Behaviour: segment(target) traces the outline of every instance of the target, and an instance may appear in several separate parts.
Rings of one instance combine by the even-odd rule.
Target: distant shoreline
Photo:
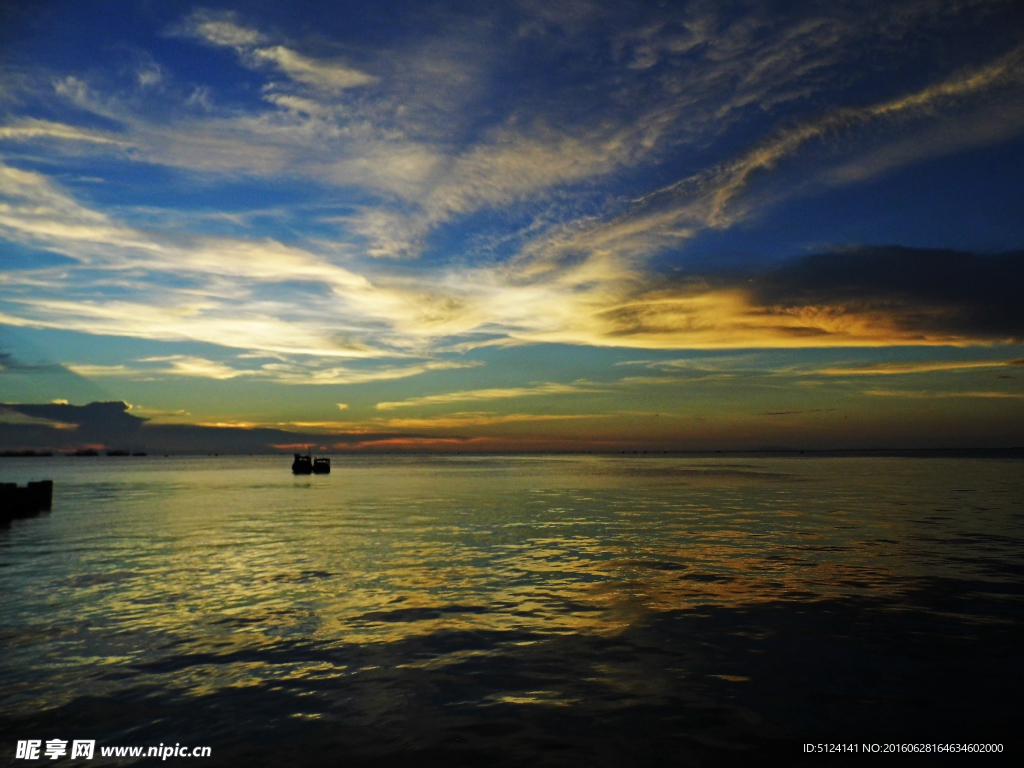
[[[588,455],[614,457],[679,457],[702,458],[731,457],[760,457],[855,458],[878,457],[931,458],[1024,458],[1024,446],[1005,448],[874,448],[852,449],[807,449],[785,448],[702,450],[664,450],[660,449],[535,451],[455,451],[367,450],[322,452],[328,456],[461,456],[583,456]],[[130,458],[225,457],[258,456],[288,458],[291,453],[230,453],[184,452],[150,453],[148,457],[139,455],[128,457],[123,454],[108,455],[76,454],[70,452],[25,450],[0,452],[0,458]]]

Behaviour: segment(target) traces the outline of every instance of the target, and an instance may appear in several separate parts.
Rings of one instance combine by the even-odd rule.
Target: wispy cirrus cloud
[[[500,414],[485,412],[457,412],[441,416],[413,418],[390,418],[373,422],[390,428],[423,430],[438,429],[457,429],[519,423],[561,422],[612,418],[612,414],[547,414],[513,413]]]
[[[170,377],[184,377],[227,380],[243,377],[250,377],[282,384],[301,385],[346,385],[403,379],[430,372],[480,367],[483,363],[479,361],[426,361],[412,365],[354,369],[341,366],[325,366],[293,361],[266,363],[257,367],[235,367],[224,362],[188,355],[170,355],[139,358],[134,365],[126,364],[106,365],[67,363],[65,368],[89,378],[103,377],[150,381]],[[345,410],[348,405],[338,404],[339,409]]]
[[[1023,49],[1018,48],[905,93],[855,106],[826,106],[723,160],[698,162],[696,171],[647,194],[610,196],[592,205],[588,186],[664,158],[669,151],[707,145],[750,107],[767,111],[830,90],[836,67],[882,28],[894,46],[928,15],[955,14],[958,4],[939,2],[929,12],[916,2],[864,15],[766,16],[757,9],[729,19],[711,4],[696,4],[670,18],[646,15],[624,23],[612,37],[587,37],[596,9],[572,21],[539,11],[512,36],[484,44],[467,34],[418,41],[399,52],[363,53],[359,64],[316,55],[301,42],[274,36],[232,14],[200,10],[179,23],[176,34],[235,51],[242,67],[270,76],[256,106],[168,104],[167,111],[145,110],[123,95],[103,93],[78,74],[50,79],[56,98],[122,127],[115,133],[23,116],[7,123],[0,140],[23,142],[58,138],[84,145],[129,144],[138,159],[210,175],[244,174],[262,179],[299,178],[362,194],[347,212],[323,220],[340,228],[334,252],[306,241],[158,232],[131,225],[77,198],[41,172],[7,165],[0,168],[0,234],[13,241],[67,255],[80,266],[4,275],[10,295],[1,317],[11,324],[170,341],[195,340],[265,353],[360,358],[432,354],[439,346],[507,341],[649,348],[722,348],[968,344],[1013,339],[1017,331],[1005,315],[986,325],[965,321],[957,298],[927,296],[915,302],[849,301],[846,297],[777,295],[763,286],[694,275],[672,283],[649,270],[650,256],[684,246],[697,231],[734,226],[779,198],[754,189],[789,160],[852,140],[857,131],[943,125],[944,118],[983,97],[1019,98]],[[611,55],[594,82],[609,86],[601,101],[560,102],[551,95],[578,93],[574,85],[557,85],[545,100],[492,98],[493,114],[480,126],[466,105],[487,92],[496,61],[521,55],[522,40],[538,36],[556,46],[600,46]],[[442,225],[494,209],[530,214],[530,221],[509,235],[506,257],[455,261],[415,272],[380,262],[380,257],[416,257]],[[352,381],[346,368],[324,368],[317,374],[326,384]],[[262,374],[286,380],[293,373],[283,364]],[[444,104],[426,105],[424,93],[437,93]]]
[[[194,356],[182,355],[172,355],[141,358],[139,362],[148,363],[166,363],[165,367],[158,367],[153,373],[168,375],[226,380],[255,374],[255,371],[234,368],[222,363]]]
[[[829,87],[830,74],[867,42],[892,46],[928,17],[933,24],[960,5],[941,2],[926,12],[918,3],[903,3],[855,17],[841,14],[774,16],[753,5],[738,16],[701,3],[668,13],[622,9],[612,41],[591,37],[593,21],[609,22],[609,8],[556,22],[539,9],[521,9],[529,16],[512,38],[473,41],[488,24],[450,25],[445,40],[428,39],[364,62],[380,71],[373,75],[333,59],[317,58],[240,20],[237,14],[199,9],[176,26],[175,33],[236,51],[244,67],[277,70],[285,79],[272,82],[264,98],[278,109],[238,115],[237,110],[175,117],[159,122],[135,111],[130,104],[97,97],[81,79],[62,80],[57,90],[80,107],[120,121],[135,147],[150,160],[199,169],[306,176],[333,183],[363,185],[402,197],[412,208],[395,208],[382,202],[348,219],[351,228],[369,239],[367,252],[376,256],[416,256],[428,232],[454,217],[485,207],[533,198],[557,187],[592,180],[656,158],[672,143],[700,143],[732,123],[749,106],[763,109],[804,99]],[[607,45],[624,66],[593,71],[592,77],[608,80],[611,98],[604,99],[600,119],[582,122],[556,101],[501,104],[506,114],[467,145],[453,139],[473,118],[464,108],[486,90],[489,71],[504,57],[516,57],[524,39],[540,36],[556,56],[564,46]],[[909,98],[885,102],[858,114],[846,110],[782,135],[751,154],[724,165],[715,174],[703,219],[718,220],[723,207],[757,170],[771,167],[779,158],[841,126],[913,108],[990,84],[997,75],[982,73]],[[675,67],[655,79],[645,74],[654,64],[669,62]],[[653,194],[657,199],[694,184],[691,178]],[[353,100],[346,93],[372,86],[373,97]],[[655,217],[644,229],[680,229]],[[428,107],[423,93],[443,100]]]
[[[520,387],[491,388],[451,392],[405,399],[401,401],[380,402],[374,407],[379,410],[394,410],[400,408],[439,405],[460,402],[486,401],[538,396],[604,392],[607,388],[587,382],[580,382],[568,384],[549,382]]]
[[[114,134],[36,118],[21,118],[0,126],[0,140],[32,141],[30,140],[49,139],[76,142],[85,142],[102,145],[111,145],[119,147],[127,147],[131,144]]]
[[[675,385],[715,381],[722,381],[737,378],[737,373],[709,373],[704,375],[674,376],[637,376],[625,377],[618,380],[618,384],[628,386]]]
[[[920,119],[930,125],[936,114],[955,109],[960,103],[1001,88],[1020,99],[1019,86],[1024,80],[1024,46],[1018,47],[985,66],[958,73],[945,80],[896,98],[857,108],[844,107],[781,132],[731,161],[682,179],[637,199],[629,210],[610,219],[580,222],[549,234],[531,244],[520,257],[522,271],[528,272],[555,270],[568,254],[585,254],[602,261],[611,252],[637,260],[684,242],[703,229],[728,227],[750,216],[757,208],[757,200],[740,201],[753,182],[813,143],[848,134],[858,128],[875,122],[894,123]],[[974,136],[963,135],[964,146],[974,146]],[[1024,119],[1016,125],[1016,132],[1024,131]],[[778,194],[772,194],[767,202],[778,202]],[[893,157],[890,168],[900,164],[898,157]],[[912,156],[904,162],[911,162],[921,158]]]
[[[619,380],[624,383],[679,383],[733,378],[752,375],[778,377],[827,377],[904,376],[937,373],[956,373],[998,369],[1021,364],[1017,361],[1001,359],[991,360],[914,360],[893,362],[843,363],[824,366],[804,363],[794,364],[783,364],[765,359],[763,354],[745,355],[741,354],[724,357],[711,357],[659,360],[639,360],[618,362],[615,366],[637,366],[674,375],[631,376]]]
[[[541,414],[521,413],[457,412],[436,417],[383,418],[347,421],[266,421],[224,420],[199,422],[196,426],[224,428],[251,429],[274,429],[329,436],[333,434],[357,435],[361,433],[377,435],[393,430],[413,430],[433,436],[435,430],[444,433],[449,430],[473,427],[482,427],[509,424],[611,419],[614,414]]]
[[[311,58],[283,45],[267,45],[268,37],[254,28],[247,27],[239,23],[237,14],[230,12],[217,12],[201,9],[194,12],[174,30],[178,34],[195,36],[214,45],[230,47],[236,50],[245,64],[252,66],[270,64],[296,82],[331,93],[376,82],[376,78],[352,68],[341,62]]]
[[[338,385],[357,384],[402,379],[420,375],[428,372],[474,368],[484,364],[479,361],[434,360],[406,366],[387,366],[371,369],[357,370],[341,367],[334,367],[315,369],[310,366],[280,363],[265,364],[260,370],[260,374],[281,383],[311,385]]]
[[[1024,399],[1024,393],[996,391],[939,392],[923,390],[866,390],[862,394],[870,396],[921,399],[946,398],[969,398],[992,399]]]
[[[108,377],[138,378],[148,375],[137,369],[134,369],[124,364],[116,364],[110,365],[79,363],[81,364],[69,363],[64,366],[71,371],[87,378]]]
[[[906,375],[925,373],[959,371],[967,371],[979,369],[999,368],[1009,365],[1014,365],[1012,361],[999,360],[993,361],[924,361],[889,363],[878,363],[859,365],[836,366],[800,371],[804,375],[849,376],[873,376]]]

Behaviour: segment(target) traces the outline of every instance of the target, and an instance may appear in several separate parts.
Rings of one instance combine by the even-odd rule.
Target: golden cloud
[[[965,370],[1001,367],[1015,363],[1006,361],[928,361],[920,362],[882,363],[851,366],[839,366],[798,372],[802,375],[854,376],[861,375],[903,375],[932,372]]]
[[[995,391],[940,392],[903,390],[868,390],[861,393],[867,395],[881,397],[923,398],[971,398],[994,399],[1024,399],[1024,393],[1018,393]]]

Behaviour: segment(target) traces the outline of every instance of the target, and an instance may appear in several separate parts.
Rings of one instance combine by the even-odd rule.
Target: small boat
[[[312,459],[309,454],[303,454],[295,453],[292,468],[292,472],[297,475],[304,474],[310,474],[314,471]]]
[[[14,483],[0,483],[0,523],[7,523],[11,520],[32,517],[44,511],[50,511],[52,507],[53,483],[52,479],[35,482],[30,482],[23,488]]]
[[[313,460],[312,471],[315,474],[329,474],[331,470],[330,465],[330,459],[319,457]]]

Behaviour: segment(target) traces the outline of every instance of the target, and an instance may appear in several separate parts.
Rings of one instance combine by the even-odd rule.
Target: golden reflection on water
[[[191,697],[294,680],[332,680],[373,668],[322,661],[289,662],[289,648],[383,647],[444,632],[503,633],[520,638],[589,634],[611,637],[669,611],[869,595],[895,598],[924,578],[991,578],[993,562],[1020,562],[1022,486],[1017,462],[814,459],[553,458],[353,457],[336,462],[332,475],[295,479],[284,459],[147,459],[131,464],[77,464],[71,459],[48,459],[57,487],[54,513],[2,534],[3,585],[11,596],[4,675],[11,683],[5,706],[51,708],[82,694],[110,695],[125,683],[109,672],[122,667],[134,686],[149,681]],[[592,671],[609,686],[650,694],[660,676],[610,662]],[[558,706],[573,702],[557,690],[495,692],[487,701]],[[432,670],[486,651],[462,651],[404,660],[399,667]],[[985,557],[964,557],[964,543],[985,540]]]

